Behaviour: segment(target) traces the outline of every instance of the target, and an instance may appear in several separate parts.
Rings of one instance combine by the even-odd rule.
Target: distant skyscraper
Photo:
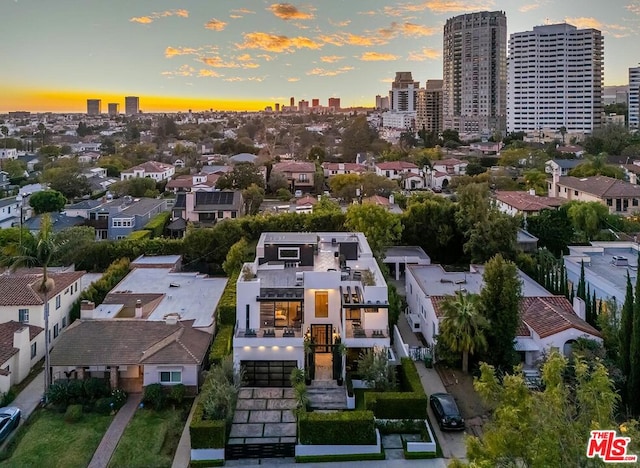
[[[333,110],[335,111],[340,110],[341,107],[340,98],[329,98],[328,101],[328,107]]]
[[[485,11],[457,16],[447,20],[444,28],[443,49],[443,128],[456,130],[466,133],[476,133],[503,131],[506,126],[506,71],[507,21],[505,13],[500,11],[489,12]]]
[[[388,96],[384,96],[376,95],[376,101],[375,108],[381,110],[388,110],[389,108],[389,98]]]
[[[296,98],[292,97],[290,99],[290,106],[291,108],[295,107],[295,99]]]
[[[298,104],[298,110],[301,112],[308,112],[309,110],[309,102],[305,100],[300,100]]]
[[[628,106],[629,119],[628,124],[630,129],[640,129],[640,67],[636,67],[634,68],[629,68],[629,83]]]
[[[419,82],[413,80],[411,72],[396,72],[396,75],[391,87],[389,94],[389,106],[392,112],[416,112],[416,107],[417,94],[419,87]]]
[[[422,130],[423,128],[428,132],[434,132],[437,134],[441,133],[443,129],[442,124],[442,108],[443,80],[427,80],[425,84],[425,88],[419,90],[416,106],[416,130]]]
[[[320,100],[316,98],[313,98],[312,101],[312,107],[314,108],[318,108],[320,104]]]
[[[125,97],[125,114],[128,115],[135,115],[139,113],[139,97],[135,96],[129,96]]]
[[[509,132],[517,131],[532,132],[546,129],[557,130],[564,126],[568,132],[589,133],[602,124],[603,102],[603,40],[601,32],[595,29],[579,29],[569,24],[563,23],[533,27],[533,31],[518,32],[511,35],[509,42],[508,77],[508,117],[507,128]]]
[[[109,116],[117,116],[119,113],[119,103],[108,103],[108,112]]]
[[[280,105],[279,103],[275,103],[275,112],[279,112],[280,110]]]
[[[100,115],[101,113],[101,100],[99,99],[87,99],[87,114],[90,115]]]

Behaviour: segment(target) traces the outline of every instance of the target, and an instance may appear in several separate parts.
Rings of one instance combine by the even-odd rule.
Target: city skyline
[[[486,10],[506,11],[508,34],[531,30],[534,26],[565,21],[579,28],[593,27],[602,31],[605,41],[605,85],[628,84],[628,68],[636,66],[639,58],[624,53],[634,49],[640,30],[640,0],[615,0],[609,3],[568,1],[558,5],[547,0],[433,0],[396,3],[389,1],[346,2],[329,0],[313,5],[309,2],[279,3],[261,0],[239,0],[232,4],[197,1],[179,3],[166,0],[126,3],[120,0],[110,2],[57,0],[47,10],[34,0],[13,0],[2,5],[7,41],[0,99],[0,112],[15,110],[67,112],[85,112],[87,99],[101,99],[103,103],[119,103],[123,109],[125,96],[139,96],[141,112],[200,110],[258,110],[277,104],[286,105],[292,95],[297,101],[318,99],[324,107],[330,97],[340,97],[342,107],[375,105],[375,95],[387,95],[396,71],[411,71],[415,80],[442,79],[442,39],[445,20],[461,14]]]

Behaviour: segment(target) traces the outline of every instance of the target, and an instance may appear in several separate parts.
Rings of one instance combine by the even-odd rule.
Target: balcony
[[[360,324],[356,321],[347,321],[346,330],[346,338],[367,339],[385,339],[389,338],[389,333],[388,328],[380,329],[370,329],[362,328]]]
[[[268,327],[255,329],[237,329],[235,336],[235,338],[258,338],[262,339],[285,338],[303,338],[302,328],[300,327],[276,328]]]

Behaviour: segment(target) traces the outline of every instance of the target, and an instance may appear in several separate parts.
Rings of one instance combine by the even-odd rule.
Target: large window
[[[33,343],[32,345],[31,343],[31,359],[33,359],[36,357],[37,351],[37,343]]]
[[[300,249],[298,248],[279,248],[278,251],[278,258],[281,260],[296,260],[300,259]]]
[[[56,324],[54,326],[54,339],[58,337],[59,333],[59,326],[60,325]]]
[[[183,382],[181,376],[181,371],[161,371],[160,374],[160,382],[164,384],[175,384]]]
[[[19,322],[27,324],[29,323],[29,309],[19,309]]]
[[[59,295],[57,295],[55,299],[55,306],[56,310],[60,308],[61,306],[61,296]]]
[[[273,302],[260,302],[260,317],[262,326],[279,328],[300,327],[302,322],[302,301],[277,301]]]
[[[329,309],[328,304],[328,291],[317,291],[315,294],[315,318],[327,318]]]

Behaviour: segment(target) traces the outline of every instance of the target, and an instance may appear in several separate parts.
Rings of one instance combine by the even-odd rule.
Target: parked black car
[[[20,421],[21,414],[21,410],[16,407],[5,407],[0,409],[0,442],[5,440],[10,433],[17,427]]]
[[[439,425],[442,430],[446,429],[453,430],[465,430],[465,422],[461,415],[454,398],[451,394],[445,393],[435,393],[430,396],[430,404]]]

